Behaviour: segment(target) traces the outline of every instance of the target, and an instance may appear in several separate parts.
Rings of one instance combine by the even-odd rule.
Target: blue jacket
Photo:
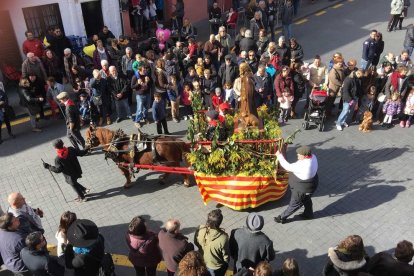
[[[19,272],[28,271],[24,264],[20,256],[20,252],[25,246],[25,239],[26,235],[20,232],[16,231],[12,232],[10,231],[0,230],[0,253],[4,263],[7,269],[13,272]]]
[[[156,102],[155,99],[153,103],[152,110],[153,120],[156,121],[160,121],[166,118],[166,113],[165,102],[162,98],[159,102]]]
[[[366,60],[367,61],[372,61],[376,56],[376,51],[377,45],[376,41],[370,38],[368,38],[368,39],[364,41],[363,46],[362,59]]]

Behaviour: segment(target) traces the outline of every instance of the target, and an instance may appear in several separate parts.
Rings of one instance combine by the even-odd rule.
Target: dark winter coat
[[[55,37],[55,36],[50,40],[47,41],[50,43],[50,48],[62,61],[63,59],[64,53],[64,49],[68,48],[71,49],[72,49],[72,45],[70,41],[66,36],[63,35],[59,37]]]
[[[72,100],[68,100],[65,104],[65,110],[66,124],[68,125],[68,129],[71,123],[74,124],[73,130],[80,130],[81,126],[80,125],[80,116],[78,108],[76,106]]]
[[[245,51],[247,52],[251,50],[257,52],[258,48],[258,47],[255,40],[252,38],[247,38],[245,37],[241,39],[239,45],[240,49],[240,53],[241,51]]]
[[[227,66],[225,63],[221,65],[218,72],[219,82],[223,87],[226,82],[227,79],[229,79],[231,83],[234,83],[235,79],[239,76],[239,71],[238,66],[234,63],[233,62],[228,66],[230,66],[229,73],[229,75],[227,75]]]
[[[194,249],[194,245],[190,242],[188,242],[186,237],[180,233],[175,234],[169,233],[166,229],[162,229],[158,235],[159,242],[159,246],[161,250],[163,258],[166,264],[167,270],[174,272],[178,269],[178,264],[181,260],[186,254]]]
[[[273,243],[262,231],[252,232],[246,228],[239,228],[232,230],[230,237],[230,253],[235,261],[235,265],[237,270],[239,270],[243,267],[249,268],[250,267],[255,267],[259,262],[264,261],[271,262],[275,257],[275,252],[273,248]]]
[[[270,76],[266,71],[265,74],[263,77],[256,74],[254,75],[255,89],[261,96],[262,98],[266,98],[268,96],[272,95],[272,80]],[[263,87],[264,91],[260,93],[258,92],[261,87],[262,89]]]
[[[377,44],[375,40],[375,39],[368,38],[368,39],[364,41],[363,46],[362,59],[366,60],[367,61],[374,61],[372,60],[376,57],[377,49]]]
[[[124,78],[119,75],[118,75],[116,79],[112,77],[112,76],[107,79],[108,83],[109,92],[111,93],[113,98],[117,101],[128,98],[127,97],[128,81]],[[122,95],[119,99],[116,95],[119,93],[123,94]]]
[[[33,90],[29,87],[19,87],[20,104],[28,109],[30,115],[35,115],[40,112],[40,105],[38,104],[42,103],[35,95]]]
[[[44,250],[37,251],[35,250],[31,250],[27,247],[24,247],[20,253],[21,258],[26,266],[32,274],[34,276],[51,276],[49,275],[58,276],[64,276],[64,267],[59,264],[57,258],[49,255],[48,251]]]
[[[102,235],[99,235],[97,240],[95,244],[90,247],[91,251],[86,254],[78,254],[74,253],[72,244],[68,244],[65,251],[65,262],[67,268],[74,268],[76,276],[97,276],[100,266],[102,260],[105,252],[104,239]]]
[[[355,73],[351,73],[351,75],[350,75],[344,79],[342,91],[342,98],[344,102],[349,102],[352,100],[357,100],[358,97],[362,96],[362,86],[361,79],[358,79],[355,75]]]
[[[111,94],[108,89],[108,83],[106,79],[102,78],[98,80],[99,79],[92,78],[90,82],[90,87],[92,88],[93,92],[92,96],[101,96],[103,104],[110,103],[111,101]]]
[[[334,248],[329,248],[328,253],[329,258],[327,263],[324,268],[323,273],[324,276],[335,276],[346,275],[351,276],[368,275],[363,273],[367,271],[366,270],[367,261],[364,257],[362,260],[353,260],[350,256],[339,251]]]
[[[285,4],[282,9],[281,14],[281,20],[283,25],[288,25],[292,24],[294,16],[294,10],[293,5],[287,5]]]
[[[79,162],[77,156],[84,156],[86,153],[86,151],[76,149],[72,147],[67,148],[69,152],[67,157],[65,158],[58,156],[55,157],[55,166],[50,166],[50,170],[56,173],[63,173],[63,175],[75,178],[81,178],[82,176],[82,170]]]
[[[293,48],[290,48],[290,53],[291,59],[294,59],[294,62],[298,63],[302,62],[303,58],[304,58],[304,54],[302,46],[298,44],[295,44],[297,45]]]
[[[278,53],[282,60],[282,65],[290,66],[291,53],[290,49],[285,45],[280,47],[278,43],[276,46],[276,52]]]
[[[3,260],[5,267],[9,270],[14,272],[18,272],[27,271],[27,269],[22,260],[19,253],[25,246],[25,242],[26,234],[16,231],[12,231],[0,230],[0,254]]]
[[[129,248],[129,253],[128,257],[131,262],[134,266],[145,267],[154,267],[158,265],[162,258],[160,250],[158,244],[158,239],[157,234],[151,231],[147,231],[144,235],[140,236],[136,236],[131,234],[127,234],[126,239],[127,244]]]
[[[414,266],[408,263],[404,262],[398,260],[387,252],[381,252],[376,254],[370,259],[366,268],[368,272],[375,276],[392,276],[396,275],[401,276],[410,276],[414,275]]]

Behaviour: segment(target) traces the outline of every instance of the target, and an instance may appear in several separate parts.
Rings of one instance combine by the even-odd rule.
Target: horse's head
[[[96,134],[97,129],[95,126],[91,125],[90,126],[86,131],[85,136],[86,137],[85,142],[86,148],[90,148],[99,146],[100,144],[100,142]]]

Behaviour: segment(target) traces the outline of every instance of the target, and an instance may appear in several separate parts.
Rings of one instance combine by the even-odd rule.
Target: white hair
[[[101,62],[101,66],[108,65],[109,64],[107,60],[101,60],[100,64]]]
[[[248,28],[245,32],[244,36],[247,38],[252,38],[252,31],[249,29]]]
[[[66,48],[65,50],[64,48],[64,54],[67,54],[72,53],[71,49],[70,48]]]

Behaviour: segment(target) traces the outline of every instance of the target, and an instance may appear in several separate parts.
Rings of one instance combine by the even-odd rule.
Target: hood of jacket
[[[201,225],[199,229],[199,233],[198,236],[201,237],[205,237],[201,239],[200,240],[200,244],[204,247],[207,243],[211,243],[211,242],[216,240],[226,234],[222,231],[221,231],[214,229],[209,228],[204,225]]]
[[[329,248],[328,251],[328,255],[330,259],[335,266],[341,270],[348,271],[356,270],[362,268],[365,264],[366,266],[366,261],[364,258],[361,260],[353,260],[349,259],[347,255],[336,250],[336,246],[335,248]]]

